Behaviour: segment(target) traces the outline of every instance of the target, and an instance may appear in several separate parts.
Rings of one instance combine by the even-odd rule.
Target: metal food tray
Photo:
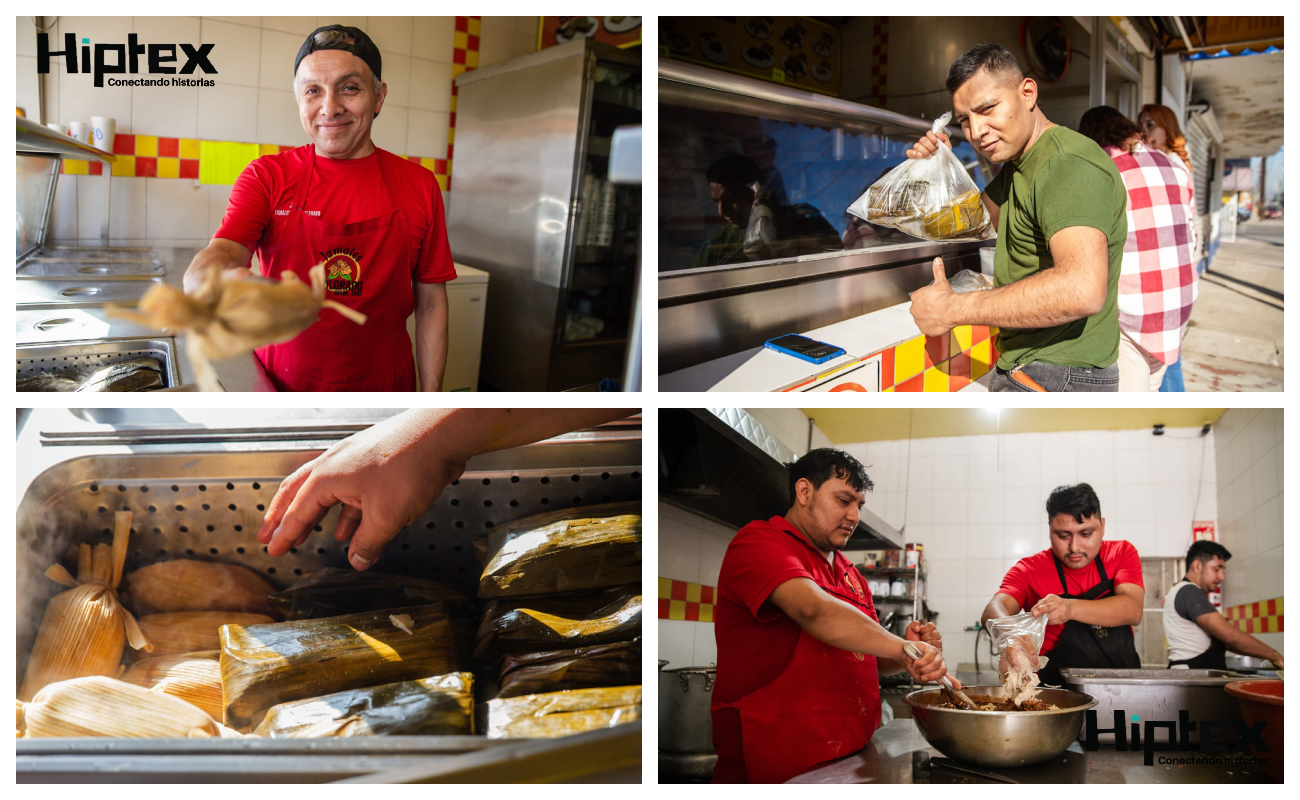
[[[165,269],[159,260],[116,260],[112,261],[60,259],[35,259],[24,262],[16,269],[16,277],[23,280],[57,278],[111,280],[138,280],[164,276]]]
[[[91,341],[36,345],[21,345],[16,348],[16,379],[43,374],[62,374],[77,369],[91,368],[96,369],[140,357],[151,357],[159,360],[163,367],[164,388],[177,388],[181,383],[174,339],[166,337],[151,339],[122,339],[106,341]]]
[[[335,427],[296,430],[170,431],[164,417],[155,430],[94,432],[77,438],[43,431],[43,447],[83,445],[96,437],[137,452],[81,455],[59,462],[32,479],[20,500],[17,516],[17,614],[16,681],[20,681],[47,603],[63,589],[42,574],[77,543],[106,540],[116,511],[129,508],[135,514],[125,571],[176,557],[238,564],[257,571],[279,589],[311,571],[326,566],[345,567],[347,547],[330,536],[338,511],[331,511],[305,545],[275,559],[254,539],[263,513],[283,477],[320,453],[320,448],[352,431]],[[562,739],[495,742],[481,737],[370,737],[341,740],[174,740],[58,739],[17,741],[18,782],[306,782],[344,779],[441,780],[487,780],[494,773],[508,780],[586,779],[592,771],[608,770],[607,779],[629,779],[633,752],[639,766],[640,722]],[[582,434],[476,457],[429,511],[399,533],[376,566],[378,570],[433,578],[453,583],[474,597],[481,568],[474,554],[474,539],[511,520],[546,511],[642,498],[640,430],[619,436]],[[591,761],[602,749],[622,753],[623,761]],[[563,757],[580,744],[587,756]]]
[[[125,306],[136,306],[145,293],[154,286],[162,284],[162,275],[145,276],[140,280],[54,279],[23,280],[16,283],[16,304],[18,308],[39,308],[54,309],[72,307],[100,307],[110,304]]]
[[[1113,711],[1122,710],[1127,725],[1135,714],[1142,721],[1177,721],[1181,710],[1189,711],[1189,721],[1239,721],[1241,717],[1238,701],[1227,694],[1223,688],[1226,684],[1251,677],[1225,670],[1119,669],[1065,668],[1061,670],[1066,688],[1089,694],[1098,700],[1096,710],[1099,729],[1113,728]],[[1098,742],[1114,742],[1114,733],[1098,734]],[[1190,741],[1199,742],[1199,726],[1191,734]],[[1086,728],[1081,726],[1078,739],[1084,740]]]

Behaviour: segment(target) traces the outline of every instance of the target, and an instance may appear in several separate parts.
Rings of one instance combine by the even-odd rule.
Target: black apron
[[[1167,663],[1169,668],[1176,666],[1186,665],[1189,669],[1213,669],[1226,670],[1226,646],[1222,641],[1210,635],[1211,643],[1208,649],[1200,654],[1190,659],[1171,660]]]
[[[1089,668],[1137,669],[1142,666],[1135,647],[1131,626],[1125,625],[1107,628],[1071,620],[1066,623],[1052,650],[1046,653],[1050,663],[1038,672],[1042,683],[1059,686],[1065,684],[1059,669],[1070,667]],[[1114,583],[1107,575],[1100,552],[1095,561],[1100,581],[1090,589],[1080,594],[1069,594],[1063,566],[1058,559],[1053,559],[1062,587],[1060,597],[1068,599],[1096,600],[1113,593]]]

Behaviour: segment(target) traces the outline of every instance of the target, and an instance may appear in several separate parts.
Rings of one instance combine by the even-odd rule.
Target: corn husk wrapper
[[[509,598],[489,601],[484,608],[483,618],[476,636],[475,659],[482,664],[494,664],[503,656],[585,647],[629,640],[641,636],[642,599],[639,587],[629,586],[568,595],[557,595],[535,598]]]
[[[267,615],[244,612],[222,611],[218,612],[179,612],[148,615],[139,618],[139,625],[154,647],[153,656],[175,655],[220,648],[219,630],[225,624],[254,625],[275,621]]]
[[[641,679],[641,642],[639,638],[632,641],[596,646],[505,657],[502,661],[497,698],[504,698],[586,688],[624,686]]]
[[[173,696],[197,706],[215,719],[223,716],[222,690],[219,659],[220,650],[210,650],[190,653],[141,659],[129,668],[121,678],[125,682]]]
[[[488,561],[481,576],[478,593],[483,598],[537,595],[593,589],[638,582],[641,577],[641,519],[639,502],[628,502],[570,509],[527,517],[494,529],[488,540]]]
[[[447,610],[440,602],[421,606],[311,620],[252,625],[231,624],[221,627],[221,665],[225,710],[223,723],[242,731],[255,728],[273,705],[344,691],[444,674],[459,670],[459,659]],[[399,630],[389,619],[390,614],[405,614],[412,618],[412,634]]]
[[[157,284],[144,294],[136,309],[109,307],[108,316],[127,319],[173,333],[185,333],[188,354],[194,365],[197,384],[202,391],[222,391],[210,362],[232,358],[266,345],[287,342],[317,321],[321,310],[333,309],[357,324],[365,324],[366,315],[327,298],[325,268],[323,263],[309,269],[309,284],[290,271],[281,272],[279,281],[238,275],[239,270],[209,270],[202,285],[192,296],[169,284]]]
[[[279,615],[267,596],[276,590],[272,585],[253,570],[238,565],[206,562],[186,558],[156,563],[133,571],[124,576],[121,587],[127,603],[140,615],[190,611],[240,611],[264,614],[274,618]]]
[[[199,708],[173,697],[110,678],[96,676],[80,678],[54,683],[45,687],[28,703],[19,703],[18,729],[25,738],[84,737],[159,738],[163,737],[202,738],[218,737],[220,733],[215,721]]]
[[[352,690],[276,705],[270,709],[256,730],[256,735],[274,738],[302,738],[392,735],[469,735],[473,733],[473,675],[467,671],[423,679]]]
[[[117,512],[113,545],[102,544],[95,548],[85,543],[78,548],[78,574],[75,578],[60,564],[52,565],[45,573],[50,579],[70,588],[50,600],[31,652],[18,696],[19,700],[31,700],[45,685],[74,678],[93,676],[116,676],[127,642],[136,650],[152,651],[153,647],[133,616],[119,601],[116,592],[129,542],[132,512]]]
[[[606,728],[635,721],[641,717],[641,685],[617,687],[582,689],[488,701],[488,738],[552,738]]]

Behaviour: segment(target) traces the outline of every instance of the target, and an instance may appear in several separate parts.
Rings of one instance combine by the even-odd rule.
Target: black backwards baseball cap
[[[307,37],[297,54],[294,64],[294,77],[302,60],[312,52],[331,49],[349,52],[361,59],[371,68],[376,79],[381,81],[382,58],[379,50],[369,36],[359,28],[334,24],[318,28]],[[321,45],[314,42],[317,34],[330,31],[338,31],[346,34],[354,40],[352,44],[342,41]]]

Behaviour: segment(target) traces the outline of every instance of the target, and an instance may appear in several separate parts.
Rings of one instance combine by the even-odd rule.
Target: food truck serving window
[[[669,80],[660,80],[659,131],[659,272],[805,257],[821,253],[896,245],[920,240],[846,214],[847,207],[881,176],[906,159],[905,151],[918,139],[921,130],[805,108]],[[955,141],[954,150],[982,190],[991,177],[966,141]],[[765,235],[755,235],[759,227],[765,227]]]

